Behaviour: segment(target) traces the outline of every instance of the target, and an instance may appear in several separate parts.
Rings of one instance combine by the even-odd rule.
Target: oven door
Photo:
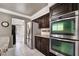
[[[50,52],[54,53],[56,55],[60,56],[64,55],[69,56],[74,56],[75,54],[75,42],[70,40],[61,39],[55,38],[54,38],[50,40]]]

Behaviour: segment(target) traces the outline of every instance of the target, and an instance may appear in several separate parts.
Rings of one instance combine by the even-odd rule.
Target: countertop
[[[49,35],[35,35],[35,36],[47,38],[51,38],[50,37]]]

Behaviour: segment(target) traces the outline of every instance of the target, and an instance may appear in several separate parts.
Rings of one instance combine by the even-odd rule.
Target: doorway
[[[25,24],[24,20],[13,18],[12,21],[13,26],[12,27],[14,36],[13,39],[13,45],[14,43],[17,47],[18,44],[24,44],[24,40],[25,34],[24,36],[25,32]]]
[[[17,44],[16,43],[16,26],[14,25],[12,25],[12,31],[13,41],[13,45]]]
[[[19,44],[24,44],[24,26],[22,25],[16,25],[16,44],[21,43]]]

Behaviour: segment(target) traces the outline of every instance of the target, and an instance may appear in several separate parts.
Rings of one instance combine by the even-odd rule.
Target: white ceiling
[[[49,4],[47,3],[0,3],[0,8],[2,8],[13,11],[19,13],[29,16],[31,16],[43,8]]]

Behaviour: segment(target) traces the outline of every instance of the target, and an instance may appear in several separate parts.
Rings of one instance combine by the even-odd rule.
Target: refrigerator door
[[[32,25],[30,21],[28,24],[27,22],[27,46],[30,48],[32,48],[32,41],[31,43],[32,39],[31,35],[32,31],[31,33],[32,27],[31,29]]]

